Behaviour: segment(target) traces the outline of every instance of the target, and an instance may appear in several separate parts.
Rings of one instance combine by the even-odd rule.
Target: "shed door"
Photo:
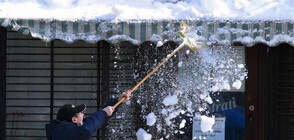
[[[269,71],[268,76],[268,81],[267,85],[268,89],[266,98],[266,110],[265,114],[266,124],[265,128],[269,129],[267,134],[271,134],[271,136],[265,139],[282,140],[294,140],[294,47],[286,44],[282,44],[274,48],[270,48],[268,62]]]

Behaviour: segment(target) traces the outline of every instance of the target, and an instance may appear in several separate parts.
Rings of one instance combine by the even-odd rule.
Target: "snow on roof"
[[[130,41],[136,45],[147,40],[157,42],[159,41],[164,42],[170,40],[177,41],[181,41],[177,33],[181,22],[185,22],[195,29],[199,36],[203,40],[208,44],[214,43],[227,44],[234,42],[240,42],[247,46],[252,46],[257,43],[264,43],[270,46],[275,46],[281,43],[286,43],[294,45],[294,3],[290,0],[131,0],[133,1],[125,0],[108,1],[96,0],[0,0],[0,25],[21,33],[42,39],[47,42],[56,39],[60,39],[70,43],[81,39],[93,43],[102,40],[107,40],[114,43],[124,40]]]
[[[287,43],[294,46],[294,23],[289,22],[271,21],[242,22],[220,21],[154,21],[150,22],[144,21],[136,23],[124,22],[115,23],[107,21],[85,21],[81,20],[77,21],[39,20],[17,19],[19,20],[0,18],[0,25],[7,28],[21,33],[26,35],[30,35],[34,37],[39,38],[46,42],[49,42],[55,39],[59,39],[71,43],[77,40],[84,40],[91,43],[94,43],[100,40],[106,40],[115,43],[122,41],[129,41],[135,44],[139,44],[145,41],[159,42],[173,41],[178,42],[182,41],[178,34],[181,22],[186,22],[195,33],[197,33],[200,39],[206,42],[207,45],[216,43],[225,45],[234,43],[235,42],[240,42],[247,46],[252,46],[258,43],[263,43],[270,46],[275,46],[281,43]]]
[[[196,20],[200,19],[205,20],[260,20],[264,21],[281,20],[294,20],[294,4],[292,0],[196,0],[131,0],[133,1],[125,0],[108,1],[102,0],[23,0],[0,0],[0,18],[10,18],[33,19],[40,18],[45,19],[72,20],[109,20],[113,21],[120,20],[126,21],[127,20]]]

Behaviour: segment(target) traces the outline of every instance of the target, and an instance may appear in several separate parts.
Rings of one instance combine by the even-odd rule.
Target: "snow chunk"
[[[214,103],[213,102],[210,96],[207,96],[204,100],[210,104]]]
[[[244,64],[240,64],[237,66],[241,69],[244,68]]]
[[[165,122],[168,126],[172,125],[172,121],[170,121],[180,114],[181,111],[180,110],[176,110],[174,111],[169,113],[169,115],[165,118]]]
[[[169,96],[165,97],[162,103],[166,106],[173,105],[177,104],[178,100],[177,96],[175,95],[167,95]]]
[[[129,41],[133,43],[134,44],[138,44],[141,42],[138,40],[136,40],[126,36],[127,35],[115,35],[110,37],[109,36],[108,40],[114,43],[117,43],[123,41]]]
[[[144,129],[140,128],[137,132],[136,134],[137,138],[137,140],[151,140],[152,136],[152,135],[147,133]]]
[[[242,82],[240,80],[236,80],[233,84],[232,86],[237,89],[240,89],[242,85]]]
[[[166,114],[168,113],[167,109],[165,109],[163,108],[161,112],[161,114],[165,115]]]
[[[149,39],[154,42],[158,42],[162,40],[162,39],[159,35],[155,34],[152,34],[151,38]]]
[[[131,103],[130,99],[129,101],[124,102],[126,103],[126,105],[130,105]]]
[[[201,111],[205,111],[206,110],[201,107],[200,108],[199,106],[198,111],[203,112]]]
[[[146,117],[147,121],[147,125],[151,126],[155,124],[156,121],[156,117],[157,118],[153,112],[149,113]]]
[[[158,41],[157,43],[157,47],[159,47],[163,45],[163,42],[162,41]]]
[[[186,50],[186,54],[190,54],[190,50]]]
[[[140,100],[137,100],[137,103],[140,104],[141,104]]]
[[[178,67],[181,67],[183,63],[183,61],[181,61],[178,63]]]
[[[214,120],[215,116],[209,117],[208,117],[204,115],[202,115],[201,118],[201,131],[204,132],[213,131],[212,128],[212,127],[215,122],[215,118]]]
[[[179,127],[180,129],[185,127],[186,121],[187,120],[183,119],[182,122],[181,122]]]

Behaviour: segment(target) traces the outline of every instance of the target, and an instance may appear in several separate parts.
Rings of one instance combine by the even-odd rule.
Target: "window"
[[[87,109],[84,116],[92,114],[94,112],[110,99],[114,99],[125,90],[131,87],[134,81],[132,64],[135,52],[137,47],[128,42],[122,42],[118,44],[111,44],[105,41],[100,41],[96,43],[92,44],[81,41],[77,41],[71,44],[58,40],[47,43],[40,40],[11,31],[7,31],[6,66],[6,99],[2,99],[6,102],[6,125],[5,127],[7,139],[46,139],[45,128],[45,124],[51,120],[56,118],[56,114],[60,106],[67,103],[74,104],[87,104]],[[121,110],[117,113],[117,117],[113,117],[107,128],[102,129],[93,136],[93,139],[106,138],[112,138],[113,129],[117,127],[115,138],[129,138],[135,136],[130,132],[135,132],[135,123],[136,119],[124,119],[135,116],[135,112],[133,107],[122,105]],[[121,125],[127,126],[121,130]]]

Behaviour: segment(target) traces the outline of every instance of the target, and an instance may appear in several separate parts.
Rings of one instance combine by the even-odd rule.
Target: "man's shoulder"
[[[71,128],[77,125],[73,124],[75,123],[69,122],[61,122],[54,120],[52,121],[50,121],[50,123],[45,125],[46,129],[49,128],[55,128],[53,129],[62,128]]]

